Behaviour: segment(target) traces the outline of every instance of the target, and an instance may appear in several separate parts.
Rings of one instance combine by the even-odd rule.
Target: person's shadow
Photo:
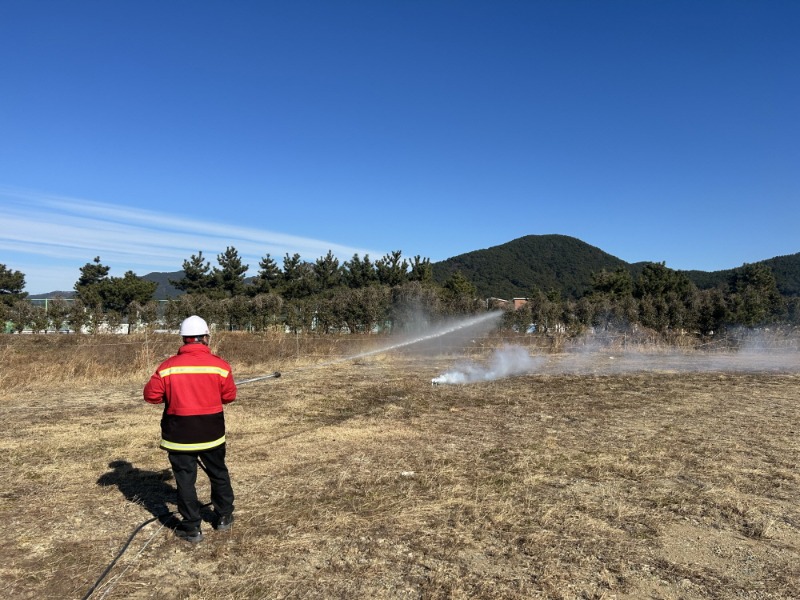
[[[143,506],[164,525],[175,526],[177,519],[167,503],[175,504],[176,498],[176,488],[166,482],[174,478],[169,468],[161,471],[149,471],[136,468],[129,462],[125,460],[116,460],[109,463],[110,471],[104,474],[97,480],[97,484],[103,486],[116,486],[127,500]]]

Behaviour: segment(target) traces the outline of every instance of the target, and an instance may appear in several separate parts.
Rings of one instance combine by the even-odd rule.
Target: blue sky
[[[439,260],[537,233],[573,236],[627,261],[663,261],[673,269],[717,270],[800,251],[800,1],[607,0],[499,1],[383,0],[204,1],[0,0],[0,263],[26,274],[26,292],[71,289],[82,265],[99,255],[114,275],[180,270],[183,261],[201,250],[213,263],[226,246],[236,246],[255,275],[259,258],[270,252],[280,265],[286,252],[314,260],[332,250],[343,262],[357,253],[376,259],[392,250]]]

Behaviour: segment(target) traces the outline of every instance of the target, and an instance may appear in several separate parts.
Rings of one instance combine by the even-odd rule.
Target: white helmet
[[[209,329],[205,320],[198,316],[192,315],[181,322],[180,331],[180,335],[183,337],[197,337],[207,335],[209,335]]]

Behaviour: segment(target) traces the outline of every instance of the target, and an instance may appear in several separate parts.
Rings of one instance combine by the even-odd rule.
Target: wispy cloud
[[[26,274],[27,289],[36,292],[71,288],[78,275],[78,267],[99,255],[103,263],[112,267],[112,274],[119,275],[129,269],[141,274],[153,271],[179,271],[184,260],[201,250],[211,261],[228,246],[234,246],[254,274],[259,259],[269,252],[280,265],[283,255],[297,253],[307,260],[313,260],[331,251],[343,261],[355,254],[377,256],[383,252],[254,228],[232,226],[147,210],[0,186],[0,249],[4,256],[0,262]],[[63,268],[68,264],[74,268],[67,274]]]

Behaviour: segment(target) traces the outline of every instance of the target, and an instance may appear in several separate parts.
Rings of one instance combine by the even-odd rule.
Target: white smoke
[[[751,373],[800,373],[800,342],[797,337],[749,331],[737,336],[732,334],[716,347],[685,349],[631,344],[626,347],[605,343],[601,340],[585,338],[568,345],[562,353],[531,356],[524,347],[509,344],[495,351],[485,364],[470,362],[461,364],[432,380],[432,384],[465,384],[499,379],[505,377],[534,373],[545,375],[609,375],[646,372],[677,373],[722,372]]]
[[[507,345],[502,348],[495,350],[491,356],[488,365],[481,365],[473,362],[465,363],[437,377],[432,379],[432,384],[462,384],[493,380],[511,376],[530,373],[538,369],[544,362],[544,358],[533,358],[524,347]]]

